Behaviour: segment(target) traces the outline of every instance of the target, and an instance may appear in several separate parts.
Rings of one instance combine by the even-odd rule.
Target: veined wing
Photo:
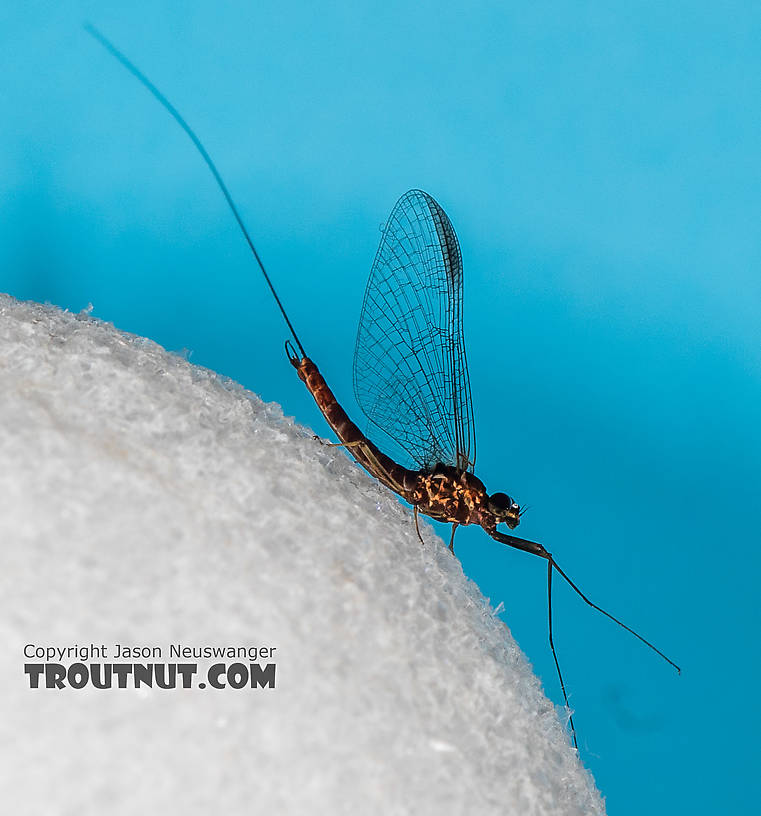
[[[463,275],[461,254],[457,238],[447,214],[431,196],[420,190],[410,190],[397,201],[387,221],[370,274],[361,311],[354,358],[354,390],[359,404],[373,427],[380,430],[406,453],[407,462],[418,468],[429,468],[440,462],[472,472],[475,462],[475,429],[463,332]]]

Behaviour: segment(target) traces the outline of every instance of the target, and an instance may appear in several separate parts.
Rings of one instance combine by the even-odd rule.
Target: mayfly
[[[86,24],[85,29],[152,93],[190,138],[214,176],[250,248],[292,336],[286,343],[286,354],[342,445],[364,469],[412,505],[417,533],[422,543],[418,522],[419,513],[453,526],[449,546],[454,555],[454,534],[460,525],[478,524],[493,540],[546,559],[549,641],[566,707],[571,712],[554,644],[552,625],[552,571],[557,572],[583,601],[631,633],[680,672],[680,668],[649,641],[614,616],[592,602],[564,572],[544,545],[497,530],[502,522],[512,531],[518,526],[523,511],[520,505],[504,492],[489,493],[474,473],[476,456],[475,427],[463,333],[463,268],[459,243],[447,214],[428,193],[412,189],[398,200],[387,221],[365,291],[354,355],[354,388],[357,400],[373,428],[402,454],[405,465],[394,460],[364,434],[342,408],[313,361],[307,356],[228,190],[204,146],[177,110],[141,71],[94,27]],[[574,746],[578,748],[573,719],[568,715]]]

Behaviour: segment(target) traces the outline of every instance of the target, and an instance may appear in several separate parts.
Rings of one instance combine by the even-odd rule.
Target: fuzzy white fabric
[[[321,445],[272,404],[152,343],[90,318],[0,295],[0,633],[0,722],[2,811],[9,814],[261,813],[290,814],[585,814],[603,813],[601,798],[573,751],[555,712],[510,634],[427,524],[421,547],[409,511],[337,449]],[[24,645],[63,646],[92,644],[171,645],[275,646],[275,689],[29,689]]]

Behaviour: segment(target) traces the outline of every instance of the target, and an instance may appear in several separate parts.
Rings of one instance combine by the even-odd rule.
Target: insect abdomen
[[[380,481],[408,500],[418,481],[418,472],[409,470],[395,462],[375,446],[352,421],[338,402],[314,363],[307,356],[301,359],[291,358],[292,363],[314,398],[317,405],[338,437],[356,461]]]

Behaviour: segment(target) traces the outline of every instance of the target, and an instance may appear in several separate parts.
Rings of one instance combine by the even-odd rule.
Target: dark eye
[[[488,508],[494,515],[503,515],[514,503],[508,495],[503,493],[494,493],[489,497],[488,504]]]

